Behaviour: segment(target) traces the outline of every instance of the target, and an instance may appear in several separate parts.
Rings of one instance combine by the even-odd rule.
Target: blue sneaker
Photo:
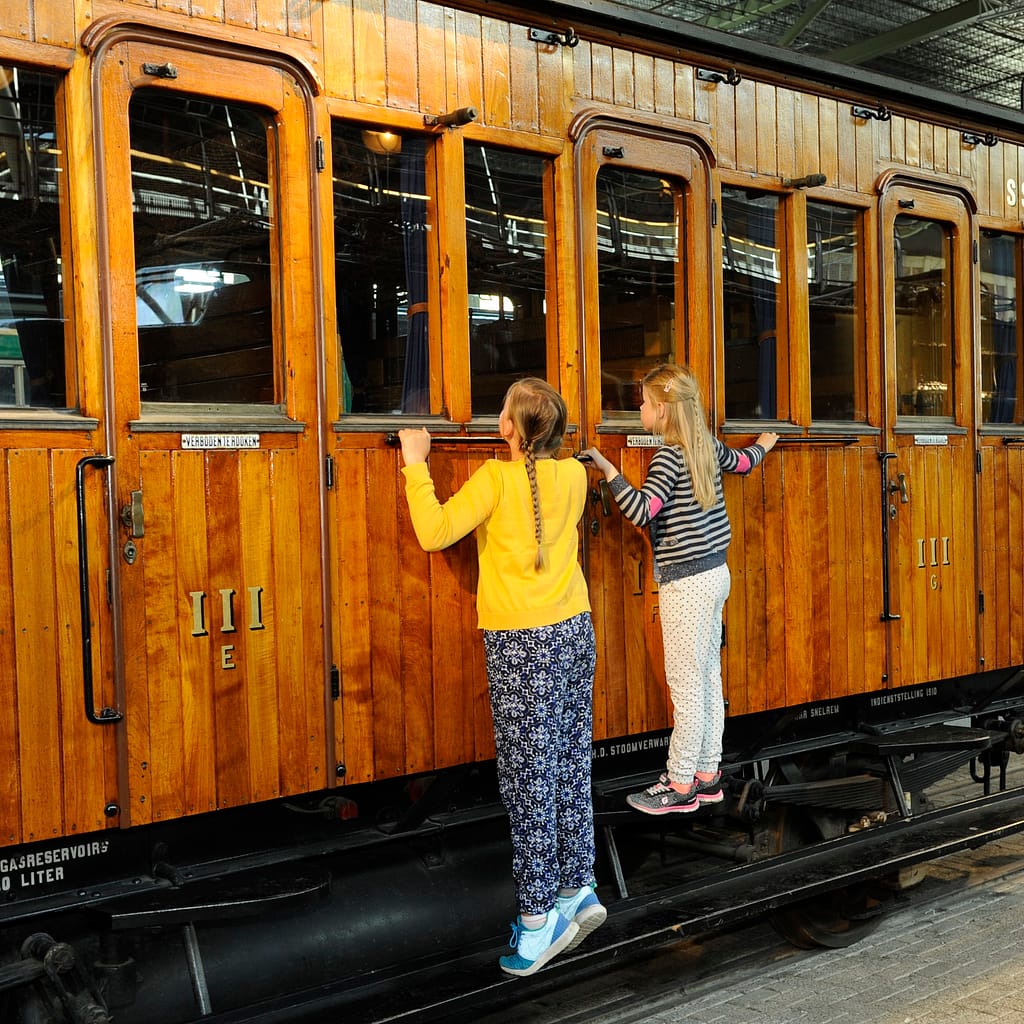
[[[538,929],[524,928],[520,917],[513,923],[510,946],[514,951],[511,955],[499,957],[499,965],[504,972],[518,976],[529,976],[537,971],[566,948],[575,937],[579,929],[575,922],[568,920],[556,908],[548,912],[546,923]]]
[[[575,895],[567,897],[558,896],[556,900],[556,908],[561,915],[578,925],[578,932],[566,947],[566,951],[573,950],[590,934],[606,921],[607,911],[597,898],[595,891],[595,885],[591,883],[582,887]]]

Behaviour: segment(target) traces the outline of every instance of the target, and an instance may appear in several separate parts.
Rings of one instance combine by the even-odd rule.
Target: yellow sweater
[[[479,629],[489,630],[522,629],[558,623],[590,609],[587,587],[578,560],[578,523],[586,504],[587,470],[574,459],[543,458],[536,462],[539,500],[543,529],[544,566],[535,570],[536,543],[530,487],[523,461],[487,460],[445,504],[438,503],[427,465],[422,463],[403,467],[408,503],[417,538],[426,551],[439,551],[476,529],[479,564],[477,603]]]

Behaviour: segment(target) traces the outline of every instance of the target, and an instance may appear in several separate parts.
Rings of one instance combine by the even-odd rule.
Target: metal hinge
[[[152,77],[173,80],[178,78],[178,70],[173,64],[167,63],[144,62],[141,68],[143,74]]]
[[[335,466],[333,456],[329,455],[325,459],[325,485],[328,490],[333,489],[335,480]]]
[[[332,665],[330,671],[330,676],[331,698],[334,700],[338,700],[340,696],[340,673],[337,665]]]

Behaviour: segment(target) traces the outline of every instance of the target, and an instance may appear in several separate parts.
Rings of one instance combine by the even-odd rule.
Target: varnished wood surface
[[[416,545],[405,507],[398,450],[385,440],[401,421],[351,429],[341,414],[334,287],[329,176],[315,169],[316,139],[330,140],[330,118],[423,132],[425,117],[472,105],[479,117],[459,130],[433,131],[428,170],[438,198],[430,220],[431,425],[459,430],[471,417],[463,140],[540,153],[551,161],[545,187],[551,215],[547,343],[549,374],[570,403],[574,446],[598,442],[634,484],[642,480],[651,452],[627,445],[640,423],[610,424],[601,410],[594,184],[608,146],[624,145],[631,165],[682,182],[687,226],[684,295],[672,327],[729,444],[749,443],[754,425],[724,424],[721,261],[715,209],[723,183],[785,194],[789,321],[779,341],[792,380],[808,377],[806,264],[799,263],[806,197],[784,190],[781,179],[822,172],[828,180],[813,196],[863,210],[866,423],[849,425],[850,443],[781,444],[749,478],[725,483],[733,533],[722,667],[732,716],[909,685],[1024,663],[1024,448],[978,426],[973,243],[982,229],[1020,232],[1020,210],[1007,183],[1024,177],[1021,137],[990,147],[965,144],[959,126],[903,106],[887,121],[852,118],[849,99],[748,68],[736,88],[697,80],[698,61],[651,43],[635,50],[585,32],[577,48],[536,45],[526,34],[534,19],[507,19],[474,3],[455,7],[409,0],[290,3],[285,0],[11,0],[0,19],[0,62],[49,67],[62,76],[67,349],[77,410],[97,423],[0,422],[0,632],[0,677],[8,713],[0,718],[0,745],[19,767],[0,782],[0,842],[10,844],[168,818],[344,784],[424,772],[494,756],[485,672],[475,613],[476,549],[472,538],[431,556]],[[291,432],[267,433],[253,452],[183,452],[178,428],[140,430],[126,108],[139,85],[255,103],[276,120],[273,153],[282,248],[277,357]],[[898,429],[891,379],[894,325],[886,316],[891,226],[901,197],[953,225],[957,233],[957,428],[944,444],[919,445]],[[661,667],[660,621],[648,539],[613,510],[604,515],[595,474],[580,537],[598,636],[594,737],[601,739],[666,727],[672,719]],[[123,725],[95,727],[83,715],[74,475],[79,458],[114,446],[116,468],[86,475],[96,705],[124,711]],[[431,461],[439,495],[451,494],[495,448],[438,445]],[[125,563],[119,511],[136,488],[143,491],[147,526],[135,564]],[[787,428],[805,438],[811,425],[809,396],[798,388],[785,397]],[[908,476],[911,502],[883,499],[884,472]],[[207,636],[193,636],[193,593],[206,594]],[[263,628],[249,629],[248,587],[261,589]],[[142,76],[142,62],[174,64],[174,83]],[[235,629],[221,633],[222,591],[234,590]],[[933,539],[951,563],[930,565]],[[886,589],[897,619],[882,620]]]

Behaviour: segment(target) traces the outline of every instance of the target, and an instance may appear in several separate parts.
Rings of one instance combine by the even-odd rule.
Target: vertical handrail
[[[888,461],[897,457],[896,453],[881,451],[878,454],[881,466],[882,527],[882,565],[883,587],[883,611],[881,615],[881,621],[895,621],[900,619],[900,615],[892,613],[890,581],[890,554],[889,549],[890,529],[890,491],[888,477]]]
[[[103,725],[115,723],[123,719],[123,714],[107,706],[97,713],[94,706],[94,697],[92,655],[92,635],[91,631],[88,552],[85,504],[84,476],[86,468],[93,466],[107,468],[115,462],[112,455],[91,455],[80,459],[76,467],[76,490],[79,560],[80,602],[81,613],[83,680],[85,711],[89,721],[94,724]]]

